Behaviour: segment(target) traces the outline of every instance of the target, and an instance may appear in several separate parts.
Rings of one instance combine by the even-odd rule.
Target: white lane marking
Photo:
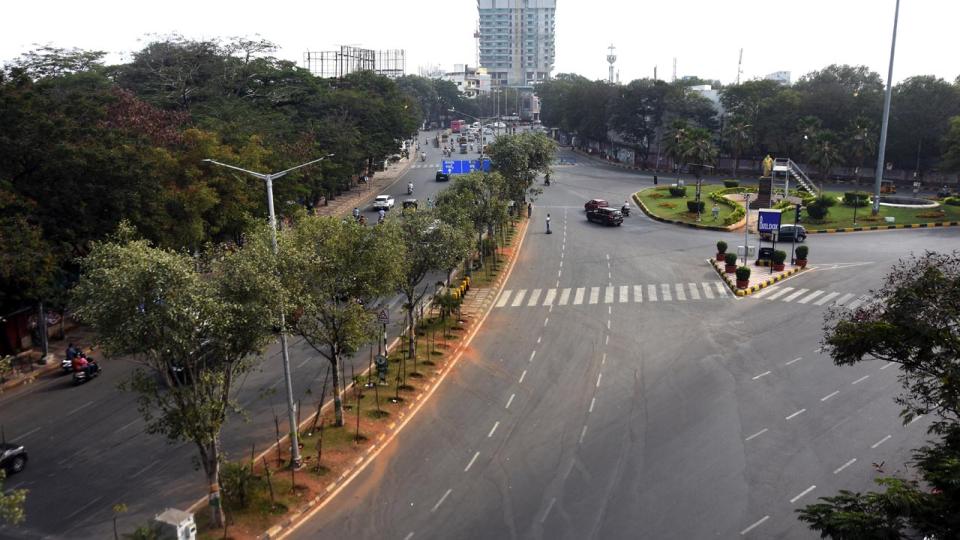
[[[715,287],[719,296],[723,297],[728,296],[731,294],[727,287],[725,283],[721,281],[716,281],[718,282],[714,282]]]
[[[579,439],[579,444],[583,445],[582,444],[584,440],[587,430],[587,425],[584,425],[582,429],[581,435]]]
[[[779,297],[793,290],[793,287],[785,287],[774,293],[766,297],[767,300],[774,300]]]
[[[69,412],[66,416],[70,416],[87,407],[93,404],[94,402],[95,401],[90,401],[86,403],[85,404],[78,407]]]
[[[688,287],[691,299],[694,300],[700,300],[700,295],[696,283],[688,283]]]
[[[495,307],[504,307],[507,303],[512,293],[512,290],[504,290],[501,294],[499,299]]]
[[[435,512],[451,493],[453,489],[448,489],[433,507],[431,510],[431,513]]]
[[[536,350],[533,350],[528,361],[528,362],[532,362],[533,361],[536,354]]]
[[[856,462],[857,460],[856,458],[852,458],[844,464],[838,468],[833,471],[833,474],[837,474]]]
[[[670,286],[669,284],[661,284],[661,296],[664,301],[672,301],[672,296]]]
[[[142,474],[155,465],[161,462],[161,460],[157,459],[159,460],[155,460],[149,464],[139,470],[135,473],[130,476],[130,478],[135,478]]]
[[[797,411],[786,417],[785,416],[785,420],[789,420],[801,414],[807,410],[804,408]]]
[[[604,303],[609,304],[614,302],[614,294],[615,290],[613,286],[608,286],[605,290]]]
[[[872,445],[871,444],[871,449],[875,449],[876,448],[891,438],[891,435],[887,435],[881,439]]]
[[[564,288],[561,292],[559,303],[559,305],[564,306],[568,304],[571,288]]]
[[[703,289],[704,295],[707,299],[714,299],[714,294],[709,285],[711,285],[709,283],[705,282],[701,282],[701,285]]]
[[[604,365],[607,357],[607,353],[605,351],[602,355],[602,358],[601,365]]]
[[[17,440],[22,440],[28,437],[32,434],[42,429],[42,425],[41,427],[37,427],[23,434],[22,434],[15,438]],[[135,422],[139,420],[139,419],[135,420],[133,421]]]
[[[592,287],[590,293],[589,304],[597,304],[599,300],[599,294],[600,288],[598,287]]]
[[[296,369],[300,369],[301,368],[312,359],[308,358],[300,362],[296,367]]]
[[[844,304],[854,296],[854,294],[850,293],[846,294],[836,301],[835,305],[840,306],[844,305]]]
[[[785,363],[785,367],[787,365],[790,365],[799,361],[802,360],[802,357],[798,357],[794,359]]]
[[[869,296],[865,295],[862,295],[848,305],[847,308],[851,310],[854,310],[869,300]]]
[[[677,283],[675,286],[675,290],[676,296],[678,301],[686,301],[686,296],[683,284]]]
[[[790,499],[790,504],[794,503],[805,495],[809,493],[815,489],[817,487],[814,485],[812,485],[794,497]]]
[[[515,397],[515,393],[512,393],[506,404],[505,409],[509,409],[510,406]]]
[[[560,270],[558,270],[558,276],[557,274],[558,281],[559,279],[562,275],[562,269]]]
[[[527,370],[524,370],[519,379],[518,383],[522,383],[527,373]]]
[[[745,441],[749,441],[763,434],[768,431],[768,427],[763,429],[749,436],[745,439]]]
[[[608,345],[609,343],[609,339],[610,337],[608,333],[605,338],[605,345]]]
[[[807,289],[799,289],[799,290],[788,296],[782,299],[783,302],[791,302],[800,296],[810,291]]]
[[[609,331],[611,327],[611,320],[608,319],[607,321],[607,325],[606,326]]]
[[[633,290],[634,288],[634,302],[639,303],[643,301],[642,289],[642,285],[634,285]]]
[[[542,291],[541,289],[537,288],[532,291],[527,304],[528,307],[532,307],[537,305]]]
[[[538,344],[540,344],[542,340],[542,336],[538,336],[537,343]]]
[[[411,531],[411,532],[407,534],[404,538],[404,540],[411,540],[414,536],[414,532]]]
[[[656,302],[658,301],[657,292],[656,286],[651,284],[652,285],[648,285],[648,300],[651,302]]]
[[[468,472],[478,457],[479,455],[479,451],[477,451],[469,462],[466,466],[464,470],[464,472]]]
[[[548,323],[549,319],[550,318],[546,317],[544,323],[544,327],[546,327]]]
[[[610,259],[610,255],[608,254],[606,254],[606,260],[609,261]]]
[[[871,375],[866,375],[856,380],[851,383],[853,385],[855,385],[869,378],[870,376]]]
[[[559,264],[559,268],[562,268],[563,266],[563,261],[561,260]]]
[[[771,373],[772,372],[768,370],[760,374],[753,377],[752,376],[752,380],[757,380]]]
[[[826,292],[821,290],[817,290],[797,301],[798,304],[805,304],[816,298]]]
[[[573,305],[581,305],[583,302],[585,289],[584,287],[580,287],[576,289]]]
[[[588,413],[592,413],[594,409],[595,403],[595,398],[594,396],[591,400],[591,402],[589,408]]]
[[[612,314],[612,306],[608,306],[608,314]]]
[[[492,428],[488,434],[488,438],[491,438],[499,425],[499,421],[496,421]]]
[[[894,362],[889,362],[883,366],[880,367],[880,370],[882,370],[886,369],[891,366],[895,364]]]
[[[741,531],[740,534],[742,536],[748,534],[752,530],[767,521],[770,517],[769,515],[765,515],[764,517],[749,526]]]
[[[547,290],[543,304],[544,306],[553,305],[554,300],[558,291],[554,288],[552,288]]]
[[[68,520],[74,516],[79,514],[91,506],[92,506],[101,500],[104,496],[100,496],[77,509],[72,513],[67,516],[63,519]]]
[[[831,292],[814,302],[814,305],[821,306],[827,302],[840,295],[840,293],[835,292]]]
[[[599,387],[601,381],[602,375],[602,373],[598,373],[598,379],[597,377],[596,387]]]
[[[555,287],[559,288],[560,283],[559,278],[556,282]]]
[[[754,297],[752,298],[758,299],[762,298],[771,293],[774,289],[771,287],[766,287],[759,292],[751,296]]]
[[[619,291],[619,303],[629,303],[629,286],[620,286]]]
[[[835,391],[820,399],[821,402],[824,402],[835,396],[839,393],[839,391]]]
[[[915,417],[908,423],[911,424],[921,419],[924,415],[919,415]]]
[[[544,523],[556,501],[556,497],[553,497],[549,503],[544,513],[544,514],[540,520],[540,523]]]
[[[510,307],[516,307],[520,306],[526,294],[526,289],[520,289],[516,294],[515,298]]]

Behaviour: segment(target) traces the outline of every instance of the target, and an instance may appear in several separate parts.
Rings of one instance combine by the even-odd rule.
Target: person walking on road
[[[528,214],[528,218],[531,217],[532,217],[532,203],[530,202],[528,202],[527,206]]]
[[[546,234],[552,234],[550,227],[551,218],[549,212],[546,216]]]

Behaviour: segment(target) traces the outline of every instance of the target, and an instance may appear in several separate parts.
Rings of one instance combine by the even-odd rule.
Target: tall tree
[[[960,114],[960,89],[941,79],[931,76],[916,76],[907,79],[895,86],[891,103],[890,122],[890,136],[888,140],[887,161],[894,163],[894,168],[913,169],[920,175],[933,167],[943,153],[943,140],[949,129],[949,118]]]
[[[345,385],[342,370],[343,359],[374,339],[376,315],[369,307],[376,298],[394,291],[402,276],[404,247],[395,227],[366,227],[354,222],[332,217],[301,216],[294,226],[283,230],[279,243],[279,257],[282,275],[290,293],[288,307],[292,313],[288,320],[293,332],[303,337],[310,346],[330,362],[333,385],[336,425],[343,426],[342,392]]]
[[[836,136],[830,130],[824,130],[817,133],[814,137],[810,146],[810,161],[819,169],[821,180],[826,181],[831,170],[836,164],[840,163],[842,158],[839,145],[836,140]]]
[[[947,170],[956,172],[960,170],[960,116],[955,116],[950,119],[950,126],[944,140],[943,166]]]
[[[218,527],[224,524],[220,500],[219,471],[222,460],[221,433],[229,412],[240,410],[233,398],[234,381],[253,366],[260,352],[273,340],[283,294],[275,269],[267,234],[262,230],[250,236],[243,249],[211,251],[208,258],[195,260],[189,255],[152,247],[147,241],[136,239],[133,229],[124,224],[109,241],[95,243],[90,254],[82,262],[83,276],[72,293],[78,317],[96,331],[105,356],[132,356],[141,363],[132,375],[128,386],[139,394],[138,406],[150,433],[165,435],[171,441],[189,441],[196,446],[209,488],[211,522]],[[181,370],[185,378],[178,380],[172,374]]]
[[[737,118],[733,118],[727,129],[728,140],[734,154],[734,177],[739,179],[739,170],[740,158],[744,149],[750,138],[750,130],[752,126]]]
[[[957,538],[960,533],[960,412],[960,278],[960,254],[928,253],[897,263],[888,275],[874,302],[854,310],[833,309],[826,318],[824,345],[836,365],[843,366],[874,360],[899,364],[898,378],[905,391],[895,399],[902,408],[901,416],[905,424],[922,415],[934,417],[928,432],[938,438],[914,452],[914,465],[922,482],[892,477],[879,479],[878,485],[887,489],[881,492],[857,493],[844,491],[798,511],[801,519],[824,536],[838,539],[859,538],[905,538],[910,537]]]
[[[522,134],[500,136],[490,146],[489,151],[492,167],[502,175],[506,181],[504,195],[519,205],[525,204],[528,195],[535,196],[540,190],[535,186],[537,175],[548,174],[556,153],[556,143],[543,134],[521,133]]]

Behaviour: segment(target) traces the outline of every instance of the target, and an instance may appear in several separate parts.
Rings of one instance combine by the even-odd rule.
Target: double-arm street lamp
[[[479,165],[481,170],[483,169],[483,150],[485,137],[484,128],[484,119],[476,117],[467,113],[460,111],[458,111],[452,107],[448,109],[448,112],[454,112],[463,116],[466,116],[480,123],[480,161]]]
[[[289,418],[291,449],[291,467],[299,468],[302,464],[298,441],[298,426],[296,422],[296,412],[293,393],[287,338],[285,330],[285,315],[281,309],[280,318],[281,329],[280,337],[282,352],[282,358]],[[273,180],[284,176],[293,171],[322,161],[335,154],[331,154],[276,173],[259,173],[209,159],[204,159],[203,161],[245,173],[265,181],[266,186],[269,218],[271,229],[272,250],[275,256],[278,251],[277,228],[273,197]]]

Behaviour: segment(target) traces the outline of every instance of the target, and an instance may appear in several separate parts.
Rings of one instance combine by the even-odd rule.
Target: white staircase
[[[786,176],[792,177],[801,186],[807,191],[812,194],[820,195],[820,190],[814,183],[795,162],[788,158],[777,158],[774,160],[773,173],[782,173]]]

